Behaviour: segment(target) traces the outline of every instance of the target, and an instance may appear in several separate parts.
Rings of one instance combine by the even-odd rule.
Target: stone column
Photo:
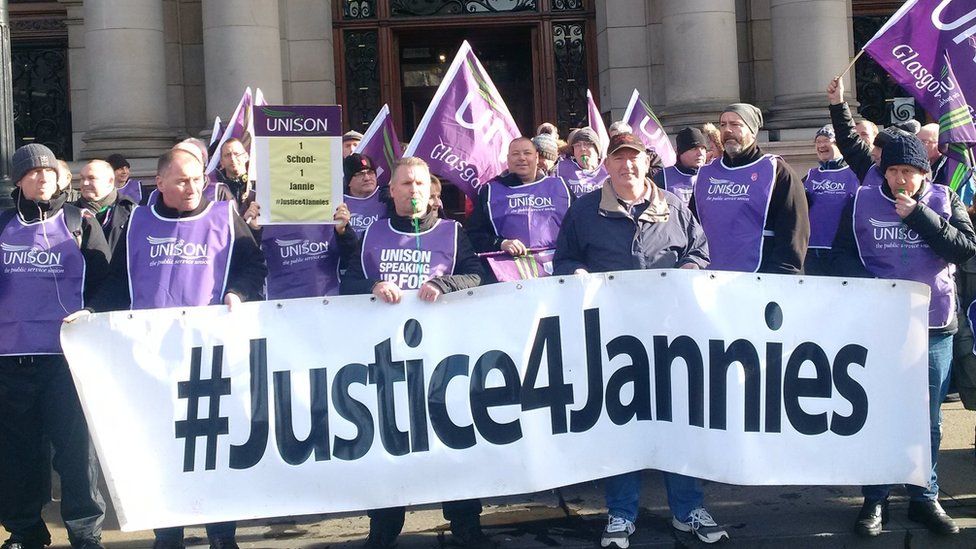
[[[774,83],[774,105],[770,110],[766,125],[770,130],[785,130],[803,128],[818,128],[829,121],[825,88],[830,80],[849,63],[849,38],[851,31],[848,7],[850,0],[770,0]],[[813,134],[806,130],[799,132],[780,131],[780,139],[812,139]],[[853,91],[849,75],[845,81],[846,88]]]
[[[171,147],[176,136],[168,125],[166,91],[166,66],[163,31],[164,23],[162,0],[89,0],[84,2],[85,32],[85,50],[88,63],[88,129],[83,138],[85,146],[81,156],[85,158],[102,157],[118,152],[128,157],[155,157]]]
[[[735,8],[736,0],[661,0],[663,41],[667,48],[664,64],[666,107],[660,110],[667,126],[698,125],[706,121],[717,122],[718,114],[727,104],[739,101],[739,66]]]
[[[227,120],[231,115],[245,88],[250,86],[253,92],[260,87],[267,102],[273,104],[282,102],[282,66],[279,21],[279,0],[202,0],[202,14],[204,45],[204,58],[207,118],[211,121],[218,115]],[[321,63],[332,63],[331,59],[322,59]]]

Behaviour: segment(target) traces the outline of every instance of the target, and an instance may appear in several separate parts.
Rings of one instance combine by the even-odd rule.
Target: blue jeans
[[[952,353],[952,335],[930,335],[928,356],[929,394],[929,407],[932,469],[930,481],[927,487],[907,485],[906,488],[911,500],[917,501],[934,500],[938,498],[937,466],[941,437],[941,405],[948,391]],[[886,485],[862,486],[862,494],[866,500],[879,501],[887,499],[892,486]]]
[[[605,478],[605,497],[608,510],[608,514],[626,519],[632,522],[636,521],[639,504],[640,484],[640,471]],[[693,477],[662,471],[667,493],[668,502],[672,514],[681,520],[686,520],[693,510],[703,506],[703,492],[701,480]]]

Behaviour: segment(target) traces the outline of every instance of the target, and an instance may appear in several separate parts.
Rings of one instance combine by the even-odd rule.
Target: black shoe
[[[240,549],[234,538],[217,538],[219,539],[214,539],[209,542],[210,549]]]
[[[495,549],[496,545],[489,537],[484,534],[480,526],[480,522],[473,524],[460,525],[452,522],[451,529],[453,535],[458,544],[469,549]]]
[[[918,522],[926,526],[927,529],[934,533],[942,535],[956,534],[959,532],[959,528],[951,517],[948,516],[941,506],[938,500],[927,500],[925,501],[910,501],[908,509],[908,518],[913,521]]]
[[[880,501],[872,500],[865,500],[857,517],[854,529],[856,534],[865,537],[874,537],[879,535],[882,531],[882,527],[888,520],[888,504],[887,500]]]
[[[76,544],[73,544],[73,549],[104,549],[104,547],[98,539],[90,538],[83,540]]]
[[[154,542],[152,549],[185,549],[185,546],[182,540],[169,540],[156,538]]]

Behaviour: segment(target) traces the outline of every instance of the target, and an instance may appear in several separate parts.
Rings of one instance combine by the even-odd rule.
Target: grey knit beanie
[[[541,134],[531,139],[541,157],[553,161],[557,160],[558,156],[558,144],[552,136],[548,134]]]
[[[58,162],[54,154],[49,148],[42,144],[38,143],[31,143],[18,148],[15,152],[12,158],[11,181],[16,184],[29,172],[34,169],[41,168],[50,168],[58,171]]]
[[[753,105],[745,103],[735,103],[726,107],[722,112],[733,112],[739,116],[751,131],[753,135],[757,135],[764,122],[761,110]]]

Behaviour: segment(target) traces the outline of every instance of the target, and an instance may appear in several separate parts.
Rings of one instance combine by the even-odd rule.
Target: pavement
[[[881,536],[866,541],[853,534],[852,525],[862,502],[858,486],[795,486],[761,487],[706,483],[706,505],[716,521],[728,527],[731,539],[720,543],[725,547],[774,548],[902,547],[907,548],[976,548],[976,457],[973,452],[976,415],[955,402],[944,406],[944,433],[939,466],[942,504],[962,529],[958,536],[936,537],[906,518],[907,501],[902,490],[894,492],[891,503],[891,519]],[[601,481],[594,481],[539,493],[486,500],[482,520],[485,532],[501,549],[598,548],[597,541],[606,522]],[[308,516],[240,522],[237,540],[243,548],[359,549],[368,532],[368,519],[362,514]],[[692,535],[672,530],[661,474],[651,470],[644,473],[640,516],[630,546],[641,548],[705,547]],[[437,505],[409,508],[399,549],[452,549],[459,546],[452,537]],[[102,541],[108,549],[150,548],[154,539],[151,531],[121,532],[110,503]],[[54,502],[45,508],[45,518],[54,536],[54,548],[70,548]],[[208,547],[203,528],[187,528],[187,547]]]

